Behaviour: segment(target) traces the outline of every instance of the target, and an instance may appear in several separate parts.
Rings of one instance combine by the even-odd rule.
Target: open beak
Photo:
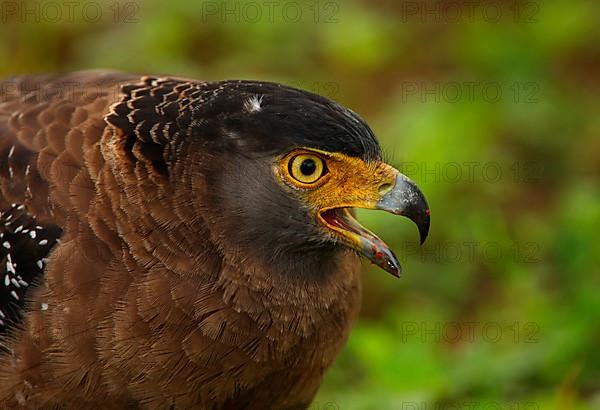
[[[388,165],[382,164],[384,172],[379,173],[366,183],[370,186],[360,188],[362,192],[371,192],[362,199],[346,201],[338,207],[329,207],[319,213],[322,222],[349,246],[378,266],[395,276],[399,278],[401,271],[401,266],[393,251],[377,236],[362,226],[354,217],[351,212],[351,208],[377,209],[404,216],[412,220],[417,226],[419,231],[421,245],[425,240],[429,232],[430,220],[430,212],[426,199],[416,184],[407,177]]]

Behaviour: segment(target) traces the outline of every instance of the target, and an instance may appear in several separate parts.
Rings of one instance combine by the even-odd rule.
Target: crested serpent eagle
[[[307,408],[327,371],[344,344],[360,303],[359,255],[398,276],[401,266],[388,246],[355,220],[353,208],[380,209],[412,219],[424,240],[429,230],[429,210],[423,195],[414,183],[383,161],[380,146],[368,125],[355,113],[323,97],[279,84],[256,81],[206,82],[167,77],[142,77],[114,72],[96,71],[56,75],[43,75],[8,78],[0,85],[0,404],[12,408]]]

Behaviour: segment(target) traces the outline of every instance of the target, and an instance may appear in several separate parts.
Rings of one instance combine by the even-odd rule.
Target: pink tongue
[[[354,219],[350,219],[349,215],[347,213],[348,211],[342,208],[335,209],[329,210],[322,214],[322,217],[326,220],[328,224],[345,230],[353,232],[360,235],[365,235],[372,236],[372,234],[364,229],[358,223],[354,222]],[[348,215],[348,220],[344,217]]]
[[[329,210],[322,215],[325,220],[331,225],[346,230],[350,230],[356,232],[354,228],[347,223],[347,221],[340,216],[336,210]]]
[[[396,257],[393,253],[381,239],[361,226],[353,219],[348,215],[348,219],[344,218],[344,215],[347,215],[347,211],[343,209],[335,209],[324,212],[322,216],[329,225],[358,234],[361,238],[362,248],[360,252],[372,262],[395,276],[399,277],[401,270],[400,265]]]

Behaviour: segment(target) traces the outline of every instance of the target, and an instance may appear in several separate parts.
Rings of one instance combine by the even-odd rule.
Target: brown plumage
[[[393,254],[373,234],[359,228],[343,208],[360,206],[402,213],[417,221],[425,235],[429,212],[417,188],[380,161],[379,147],[370,130],[356,115],[323,98],[276,84],[253,82],[206,83],[170,78],[139,77],[111,72],[86,72],[57,76],[38,76],[7,79],[0,90],[0,272],[0,401],[7,407],[138,408],[304,408],[310,403],[324,375],[345,342],[359,306],[360,292],[358,251],[391,272],[399,272]],[[296,151],[309,156],[299,167],[306,176],[323,155],[325,167],[317,182],[294,181]],[[398,197],[401,184],[413,196]],[[356,164],[351,173],[345,174],[346,164]]]

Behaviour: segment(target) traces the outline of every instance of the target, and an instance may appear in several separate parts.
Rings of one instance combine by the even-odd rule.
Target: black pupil
[[[306,159],[301,163],[300,167],[300,171],[303,175],[308,176],[310,176],[314,174],[316,170],[317,166],[317,165],[313,159]]]

